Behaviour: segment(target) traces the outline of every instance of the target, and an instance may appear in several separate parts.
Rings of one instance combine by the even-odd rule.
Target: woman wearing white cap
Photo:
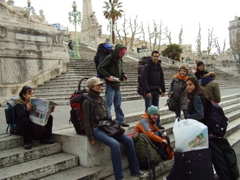
[[[92,99],[92,103],[88,99],[83,100],[83,105],[84,127],[89,140],[92,145],[95,145],[97,140],[110,147],[111,149],[111,155],[114,174],[116,180],[120,180],[124,179],[122,165],[120,146],[119,142],[125,145],[128,159],[129,163],[129,168],[133,176],[137,176],[146,177],[147,175],[140,171],[140,167],[135,153],[134,146],[132,139],[125,134],[118,135],[114,137],[109,136],[102,130],[98,126],[99,122],[103,120],[108,120],[108,114],[105,102],[100,96],[100,92],[102,91],[103,82],[97,77],[92,77],[87,80],[86,84],[89,89],[88,96]],[[95,105],[91,116],[90,114],[92,104]]]

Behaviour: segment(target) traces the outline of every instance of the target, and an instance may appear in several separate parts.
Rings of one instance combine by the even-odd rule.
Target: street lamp
[[[110,43],[114,42],[113,41],[112,36],[113,27],[114,28],[111,20],[110,20],[108,25],[107,26],[107,30],[111,31],[110,32]]]
[[[28,0],[27,2],[28,6],[24,8],[29,12],[29,16],[32,11],[32,14],[36,14],[35,11],[35,10],[31,5],[31,0]]]
[[[69,22],[75,25],[75,45],[74,47],[75,51],[74,58],[76,59],[80,59],[80,56],[78,48],[79,44],[78,45],[77,34],[77,29],[76,25],[80,23],[81,19],[81,15],[80,11],[77,11],[77,5],[75,1],[74,1],[72,5],[73,11],[71,12],[69,12]],[[70,18],[73,17],[73,20]]]

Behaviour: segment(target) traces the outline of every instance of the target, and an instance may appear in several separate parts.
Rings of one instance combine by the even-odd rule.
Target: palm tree
[[[108,2],[106,1],[103,3],[106,5],[102,7],[105,8],[105,11],[103,11],[104,17],[109,20],[111,20],[112,25],[111,29],[112,37],[112,42],[114,45],[115,41],[114,26],[117,20],[122,17],[122,13],[125,12],[121,9],[122,7],[122,2],[119,2],[119,0],[108,0]]]
[[[180,58],[182,51],[183,53],[183,49],[177,44],[171,44],[169,45],[168,45],[166,49],[162,51],[162,55],[169,58],[179,61],[180,61]]]

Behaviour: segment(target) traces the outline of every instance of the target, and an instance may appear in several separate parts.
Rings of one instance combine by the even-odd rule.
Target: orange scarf
[[[174,74],[174,78],[179,78],[177,79],[186,81],[188,78],[188,76],[187,75],[182,77],[182,75],[181,77],[179,73],[175,75]]]

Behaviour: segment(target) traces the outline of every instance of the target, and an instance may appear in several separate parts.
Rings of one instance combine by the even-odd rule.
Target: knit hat
[[[151,105],[148,109],[147,112],[148,110],[148,115],[155,114],[160,114],[159,111],[158,107],[156,106]]]
[[[90,89],[92,86],[97,85],[103,84],[105,82],[103,82],[97,77],[93,77],[89,78],[86,82],[86,86]]]

